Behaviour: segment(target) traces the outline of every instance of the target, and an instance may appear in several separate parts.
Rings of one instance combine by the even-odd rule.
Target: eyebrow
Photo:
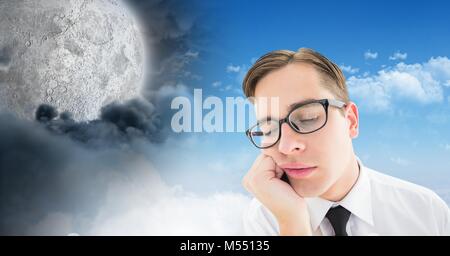
[[[288,106],[288,113],[300,105],[303,105],[316,100],[316,99],[311,98],[307,98],[307,99],[293,103],[289,105]],[[262,123],[260,122],[265,121],[276,120],[270,116],[266,116],[268,117],[262,118],[257,120],[257,123]]]
[[[310,98],[303,100],[289,105],[288,108],[288,112],[289,112],[300,105],[304,105],[311,102],[316,101],[316,99]]]

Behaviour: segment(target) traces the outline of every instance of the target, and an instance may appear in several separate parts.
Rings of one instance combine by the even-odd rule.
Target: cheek
[[[338,158],[346,144],[344,134],[345,136],[345,131],[342,130],[341,124],[333,123],[327,123],[327,126],[317,132],[314,137],[309,141],[307,149],[311,154],[319,156],[321,160],[327,163],[332,163],[334,158]]]
[[[324,147],[322,152],[327,158],[327,162],[329,165],[329,167],[334,169],[339,166],[341,166],[343,162],[345,162],[349,153],[349,149],[351,148],[351,140],[348,136],[348,133],[343,126],[345,124],[336,124],[333,128],[329,130],[329,132],[325,138],[327,140],[323,142]]]
[[[325,153],[329,151],[331,147],[335,142],[336,138],[336,131],[331,127],[327,126],[316,132],[311,134],[312,135],[308,140],[307,146],[307,150],[316,152],[317,153]]]
[[[328,142],[333,144],[337,143],[341,143],[343,139],[347,136],[348,138],[348,128],[345,126],[347,125],[345,119],[340,118],[335,116],[333,116],[333,117],[329,119],[326,125],[323,130],[324,130],[324,136]]]

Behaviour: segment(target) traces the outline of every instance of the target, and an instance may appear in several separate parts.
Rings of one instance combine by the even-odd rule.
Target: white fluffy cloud
[[[220,81],[216,81],[212,83],[212,87],[216,88],[222,85],[222,82]]]
[[[29,234],[54,234],[105,235],[243,235],[242,215],[250,201],[249,197],[243,194],[234,192],[219,192],[206,196],[191,193],[178,186],[168,186],[149,165],[145,164],[134,170],[127,180],[117,179],[110,183],[107,197],[100,207],[96,219],[83,220],[81,216],[57,212],[50,213],[35,225],[29,228]],[[88,221],[90,228],[86,233],[77,233],[77,224]]]
[[[369,50],[364,53],[364,58],[368,60],[369,59],[376,59],[378,57],[378,53],[376,52],[372,52]]]
[[[220,89],[220,91],[228,91],[232,89],[234,87],[230,84],[229,84],[225,86]]]
[[[349,74],[354,74],[358,72],[360,70],[357,68],[355,68],[349,65],[348,66],[344,65],[340,65],[341,70]]]
[[[102,179],[108,182],[108,189],[105,198],[100,201],[95,201],[98,205],[97,213],[94,218],[87,218],[81,214],[69,212],[50,212],[36,223],[28,228],[27,234],[37,235],[50,234],[67,235],[71,234],[88,235],[243,235],[242,216],[250,201],[250,197],[241,192],[221,191],[204,194],[190,192],[179,185],[169,185],[150,162],[144,158],[136,157],[132,161],[126,174],[112,174],[106,172],[98,175],[105,175]],[[207,182],[214,182],[197,176],[197,186],[203,186]],[[211,167],[206,167],[199,171],[206,172],[211,171]],[[179,171],[192,173],[192,168],[187,168]]]
[[[410,165],[410,161],[406,159],[399,157],[391,157],[391,161],[398,165],[403,166],[408,166]]]
[[[397,51],[398,52],[395,52],[391,57],[390,55],[389,60],[405,60],[407,57],[407,53],[401,53]]]
[[[250,199],[243,194],[230,192],[215,193],[209,196],[201,196],[184,191],[181,187],[170,187],[161,182],[158,191],[149,191],[143,187],[132,188],[129,183],[117,184],[110,194],[109,204],[105,205],[97,217],[90,233],[96,235],[239,235],[243,235],[242,220],[242,215]],[[117,190],[119,186],[124,188],[122,196],[117,197]]]
[[[231,64],[226,67],[226,71],[229,73],[232,72],[236,72],[236,73],[240,71],[241,69],[241,67],[237,65],[235,66]]]
[[[226,92],[231,92],[242,95],[243,93],[240,87],[245,76],[249,68],[247,64],[237,65],[229,64],[226,68],[226,72],[228,73],[232,73],[230,77],[229,77],[232,81],[228,84],[224,86],[214,86],[214,84],[213,83],[213,87],[217,88],[220,87],[219,91]]]
[[[424,104],[436,102],[442,102],[444,98],[443,88],[448,80],[450,80],[450,60],[446,57],[438,57],[436,58],[431,58],[428,62],[420,64],[406,64],[402,62],[392,67],[385,68],[377,72],[377,75],[367,76],[351,76],[347,81],[347,83],[351,96],[361,100],[362,103],[372,110],[387,110],[395,99],[410,99]]]

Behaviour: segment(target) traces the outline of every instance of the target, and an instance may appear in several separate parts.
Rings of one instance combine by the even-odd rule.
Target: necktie
[[[347,232],[346,231],[346,225],[348,221],[351,214],[348,210],[343,207],[339,205],[339,206],[332,208],[330,208],[326,215],[326,216],[330,222],[335,232],[335,236],[348,236]]]

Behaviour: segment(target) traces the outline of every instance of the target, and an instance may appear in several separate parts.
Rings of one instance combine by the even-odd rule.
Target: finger
[[[242,184],[243,186],[248,192],[253,193],[252,185],[252,181],[255,173],[257,173],[257,170],[261,162],[265,157],[265,155],[263,154],[259,154],[248,171],[245,175],[242,180]]]
[[[276,165],[272,158],[268,156],[266,156],[261,160],[260,164],[253,174],[254,175],[259,178],[265,180],[269,180],[276,177],[275,168]]]
[[[253,191],[250,185],[249,184],[248,180],[245,178],[242,180],[242,184],[245,189],[246,190],[250,193],[253,194]]]
[[[276,177],[275,167],[276,165],[273,159],[269,156],[264,154],[260,154],[255,161],[252,167],[246,175],[245,180],[246,189],[252,193],[258,188],[259,184],[263,184],[272,179]]]
[[[276,165],[274,161],[271,156],[264,155],[264,157],[260,162],[258,169],[266,171],[269,170],[275,171],[275,167]]]
[[[254,169],[256,169],[259,165],[264,156],[261,154],[259,155],[258,155],[252,164],[252,165],[249,169],[244,178],[244,179],[249,180],[250,176]]]
[[[260,154],[255,160],[250,169],[251,170],[252,170],[258,167],[263,159],[265,158],[265,155],[264,154]]]
[[[248,181],[253,180],[253,177],[259,173],[260,173],[262,164],[265,160],[268,157],[263,154],[260,154],[256,159],[247,174],[248,176]]]

